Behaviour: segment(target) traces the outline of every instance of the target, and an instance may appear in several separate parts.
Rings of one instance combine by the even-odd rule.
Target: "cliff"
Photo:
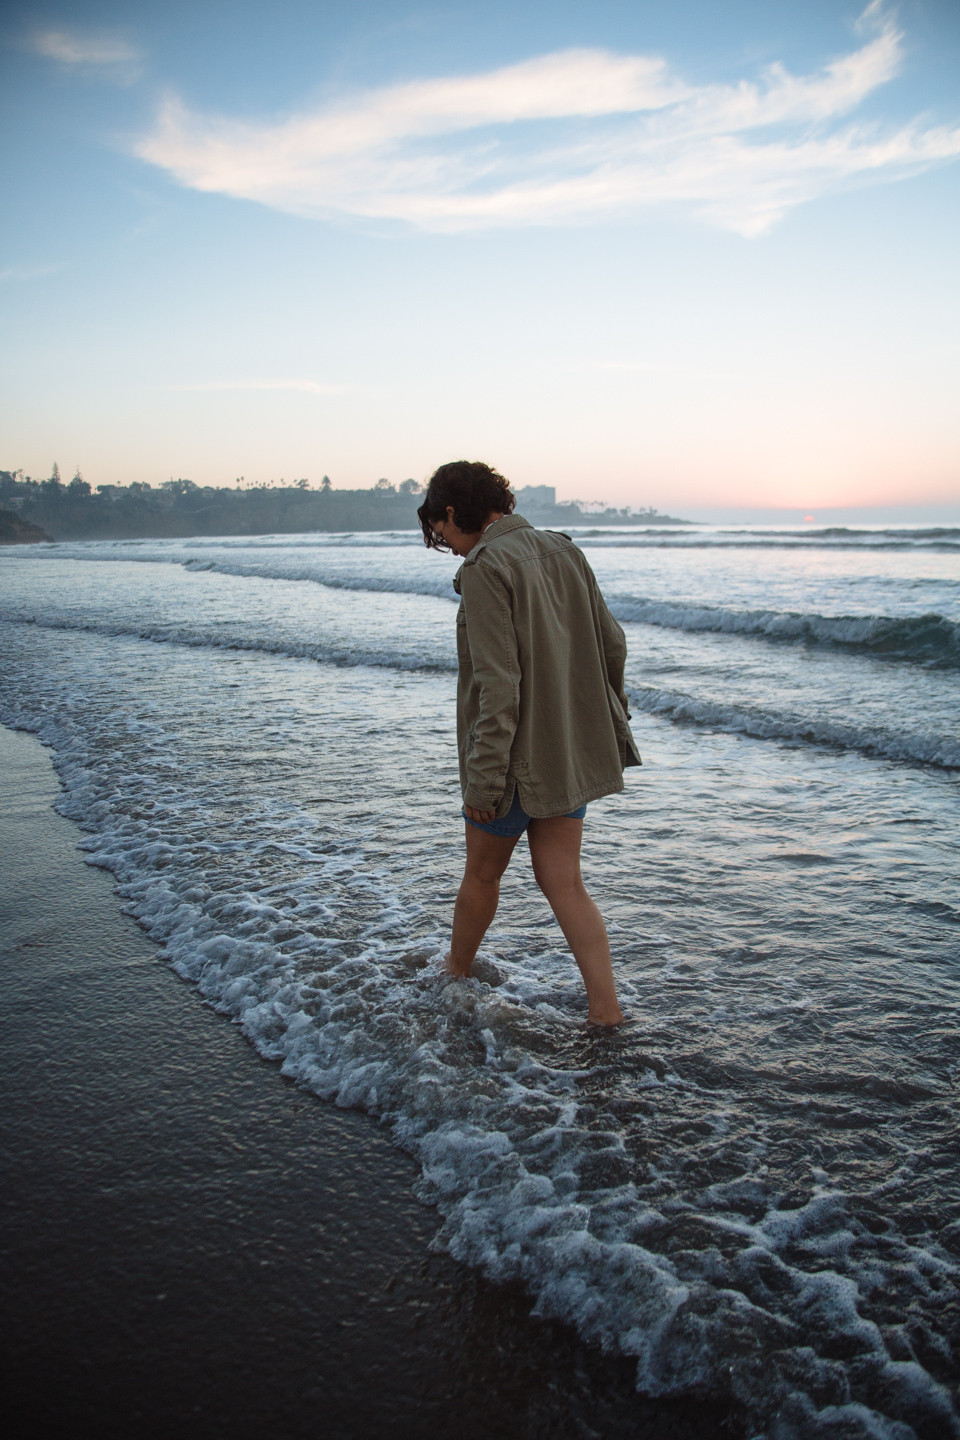
[[[14,512],[0,507],[0,545],[30,544],[51,541],[52,537],[40,527],[22,519]]]

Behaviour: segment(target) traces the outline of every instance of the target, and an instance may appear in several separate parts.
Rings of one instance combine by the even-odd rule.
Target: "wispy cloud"
[[[164,100],[152,131],[137,142],[134,151],[193,189],[249,199],[298,215],[398,220],[435,232],[582,221],[674,205],[688,206],[703,221],[747,235],[758,235],[804,201],[861,181],[897,180],[960,154],[960,126],[932,126],[919,121],[890,130],[845,120],[865,99],[896,76],[902,63],[902,35],[876,0],[861,16],[864,44],[809,76],[795,76],[780,64],[738,84],[689,86],[660,57],[582,50],[558,52],[476,76],[430,79],[385,87],[282,121],[260,123],[192,112],[173,94]]]
[[[62,262],[28,266],[12,266],[0,269],[0,282],[12,282],[27,281],[60,272],[68,267]]]
[[[34,52],[67,68],[89,72],[122,84],[131,83],[140,73],[141,52],[119,35],[107,32],[85,33],[60,29],[48,29],[34,32],[29,39],[29,46]]]
[[[248,380],[216,380],[173,386],[175,390],[193,392],[257,391],[297,391],[322,396],[334,396],[346,393],[347,387],[308,379],[252,379]]]

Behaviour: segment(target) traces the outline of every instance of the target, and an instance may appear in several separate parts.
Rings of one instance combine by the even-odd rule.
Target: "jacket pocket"
[[[467,633],[465,610],[461,601],[456,620],[456,639],[458,662],[461,666],[469,664],[470,656],[469,643]]]

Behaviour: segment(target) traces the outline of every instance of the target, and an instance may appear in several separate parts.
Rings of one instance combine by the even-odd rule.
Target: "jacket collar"
[[[460,576],[465,566],[475,563],[481,553],[488,543],[513,530],[521,528],[532,528],[529,522],[519,514],[514,513],[502,516],[483,531],[480,539],[466,557],[453,578],[453,586],[457,594],[461,594]]]

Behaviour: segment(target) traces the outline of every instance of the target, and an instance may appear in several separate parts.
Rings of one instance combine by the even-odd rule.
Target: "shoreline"
[[[15,1440],[61,1433],[200,1437],[377,1437],[624,1437],[669,1440],[740,1433],[708,1400],[653,1401],[635,1394],[631,1361],[590,1351],[570,1330],[530,1316],[530,1301],[516,1288],[495,1286],[429,1248],[438,1217],[412,1197],[415,1168],[368,1116],[328,1106],[288,1083],[161,961],[146,936],[121,910],[109,874],[83,863],[79,828],[51,808],[60,791],[49,753],[35,736],[0,727],[0,971],[8,1021],[0,1144],[7,1174],[0,1321],[11,1376]]]

